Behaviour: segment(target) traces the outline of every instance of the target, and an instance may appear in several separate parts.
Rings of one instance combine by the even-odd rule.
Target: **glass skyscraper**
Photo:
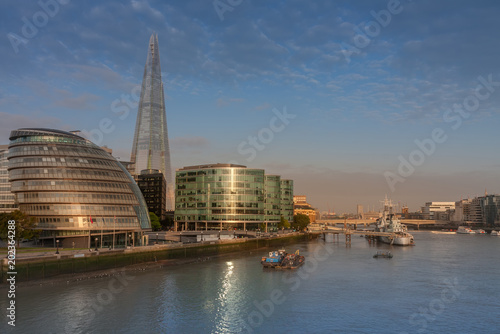
[[[134,171],[134,175],[140,175],[142,170],[158,170],[163,173],[167,182],[166,197],[166,210],[173,210],[174,202],[174,191],[171,167],[166,115],[163,84],[161,77],[161,70],[157,34],[153,33],[150,39],[143,79],[132,150],[131,161],[135,166]]]

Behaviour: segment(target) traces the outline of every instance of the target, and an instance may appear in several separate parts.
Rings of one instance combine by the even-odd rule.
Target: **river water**
[[[347,248],[342,237],[332,243],[319,240],[286,246],[289,252],[299,249],[307,263],[296,271],[263,270],[259,260],[268,250],[226,256],[213,259],[202,259],[197,263],[131,273],[71,283],[39,286],[18,286],[16,296],[16,327],[7,326],[7,319],[4,315],[0,327],[0,333],[353,333],[498,333],[500,329],[500,237],[481,235],[436,234],[429,232],[414,232],[416,246],[410,247],[399,247],[382,244],[372,245],[363,238],[353,236],[352,245]],[[391,259],[373,259],[376,250],[390,250],[395,256]],[[0,297],[0,306],[4,311],[7,306],[7,290],[0,290],[6,296]]]

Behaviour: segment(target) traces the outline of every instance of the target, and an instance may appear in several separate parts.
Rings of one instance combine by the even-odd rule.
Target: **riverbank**
[[[313,239],[318,236],[311,234],[294,233],[286,236],[270,238],[244,238],[227,241],[191,244],[156,245],[119,250],[108,250],[100,252],[78,251],[61,251],[59,255],[51,254],[35,254],[29,257],[16,258],[16,283],[44,284],[49,280],[53,282],[68,282],[114,275],[122,271],[132,271],[145,270],[165,266],[178,265],[201,261],[218,257],[227,254],[249,251],[271,247],[282,247],[292,243]],[[6,258],[2,263],[0,288],[7,287],[6,280],[8,271]]]

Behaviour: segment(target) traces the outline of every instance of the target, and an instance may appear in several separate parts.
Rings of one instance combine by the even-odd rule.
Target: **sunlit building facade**
[[[142,170],[160,170],[164,175],[167,183],[166,196],[167,210],[172,210],[174,203],[174,188],[171,167],[164,93],[163,85],[161,75],[161,70],[159,53],[158,38],[156,34],[152,34],[149,44],[142,84],[131,157],[131,167],[135,176],[139,176]]]
[[[266,176],[264,170],[247,168],[241,165],[229,164],[214,164],[185,167],[176,171],[176,197],[175,220],[176,228],[182,230],[225,230],[229,229],[250,230],[256,230],[262,228],[268,230],[276,229],[280,221],[281,207],[284,202],[281,198],[281,181],[279,176]],[[293,187],[292,194],[289,198],[293,212]]]
[[[8,145],[0,145],[0,213],[8,213],[16,210],[17,206],[15,203],[15,198],[11,191],[11,188],[8,176]]]
[[[145,201],[135,181],[120,163],[108,153],[93,143],[75,134],[63,131],[48,129],[20,129],[11,132],[9,150],[9,176],[13,192],[21,211],[36,219],[37,229],[41,230],[40,239],[44,244],[51,244],[58,240],[63,247],[108,247],[141,243],[142,232],[152,229]]]

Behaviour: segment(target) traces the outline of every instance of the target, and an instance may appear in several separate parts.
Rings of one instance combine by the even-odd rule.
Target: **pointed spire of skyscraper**
[[[149,169],[155,169],[160,171],[164,174],[167,184],[166,203],[167,210],[173,210],[174,202],[174,185],[172,175],[170,159],[170,155],[165,107],[163,85],[161,77],[161,70],[157,34],[153,33],[150,38],[146,63],[145,65],[135,131],[131,157],[131,161],[135,166],[135,174],[139,175],[142,170]]]

